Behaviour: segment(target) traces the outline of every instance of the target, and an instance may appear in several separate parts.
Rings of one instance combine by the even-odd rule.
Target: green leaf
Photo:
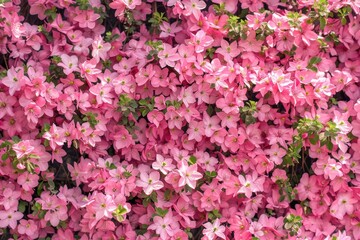
[[[164,194],[164,198],[166,201],[170,201],[172,197],[172,191],[170,189],[166,189],[168,190],[165,190]]]
[[[56,9],[58,8],[54,7],[50,9],[46,9],[44,12],[44,13],[48,18],[49,22],[53,22],[56,18],[57,16]]]
[[[7,152],[3,154],[1,158],[3,161],[4,161],[8,159],[8,153]]]
[[[156,208],[155,207],[156,211],[156,213],[155,211],[156,215],[162,216],[160,217],[165,217],[165,216],[168,212],[169,210],[168,209]]]
[[[11,1],[12,0],[0,0],[0,4],[4,4]]]
[[[326,25],[326,23],[327,21],[325,17],[320,17],[319,22],[320,20],[320,29],[323,30],[324,30],[324,29]]]
[[[215,178],[217,175],[216,171],[213,171],[209,172],[211,171],[207,171],[205,172],[206,176],[207,176],[211,178]]]
[[[30,154],[28,157],[32,159],[40,159],[40,156],[39,156],[35,154]]]
[[[192,155],[193,156],[190,156],[188,163],[191,165],[195,164],[197,162],[197,158],[196,157]]]
[[[48,188],[50,191],[54,191],[56,187],[56,186],[53,180],[52,179],[48,179],[47,182],[49,186]]]
[[[348,175],[350,178],[351,179],[355,179],[356,177],[356,176],[353,171],[350,171],[348,174]]]
[[[309,140],[312,145],[316,145],[318,143],[319,139],[319,135],[318,134],[314,134],[309,136]]]
[[[313,57],[312,57],[309,62],[310,65],[314,65],[319,63],[323,60],[319,57],[315,57],[317,56]]]
[[[327,140],[326,142],[326,146],[329,151],[332,151],[333,147],[333,144],[331,140]]]
[[[40,196],[44,189],[43,190],[44,182],[45,181],[41,181],[38,186],[37,189],[36,193],[37,193],[38,196]]]
[[[3,141],[5,142],[1,143],[0,148],[4,148],[12,145],[9,141]]]
[[[150,200],[151,198],[152,202],[156,203],[157,201],[157,194],[154,190],[150,195]]]
[[[23,213],[25,212],[26,208],[28,205],[28,203],[24,201],[20,200],[18,206],[18,210]]]
[[[39,219],[43,219],[46,213],[46,211],[42,210],[41,210],[38,215]]]
[[[113,163],[110,164],[109,162],[106,162],[106,167],[110,170],[112,170],[117,169],[116,165]]]
[[[22,140],[17,136],[13,136],[12,139],[14,143],[18,143]]]
[[[149,112],[149,109],[146,108],[141,110],[141,114],[144,118]]]
[[[127,211],[128,210],[121,205],[120,204],[114,212],[113,211],[113,216],[115,217],[117,221],[121,222],[124,221],[125,217],[124,219],[124,215],[126,215]]]
[[[342,25],[346,25],[347,23],[347,22],[346,18],[341,18],[341,23]]]
[[[46,132],[49,131],[51,126],[49,125],[51,124],[46,123],[43,125],[43,129],[45,133]]]

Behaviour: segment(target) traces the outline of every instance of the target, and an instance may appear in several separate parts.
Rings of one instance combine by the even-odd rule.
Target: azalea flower
[[[187,185],[191,188],[195,189],[196,185],[196,181],[202,178],[202,174],[198,172],[197,171],[197,165],[195,164],[188,166],[188,164],[183,161],[181,163],[181,167],[176,171],[178,172],[180,176],[179,187],[181,187]]]
[[[221,225],[220,226],[220,221],[218,218],[212,223],[208,222],[203,225],[206,228],[203,230],[203,234],[210,240],[216,239],[216,237],[223,238],[221,239],[226,239],[224,232],[225,231],[225,227]]]
[[[164,185],[160,180],[160,176],[159,172],[155,171],[154,171],[149,174],[144,172],[145,173],[140,173],[140,179],[136,181],[136,184],[141,187],[143,187],[145,194],[150,195],[154,190],[158,190],[164,187]]]

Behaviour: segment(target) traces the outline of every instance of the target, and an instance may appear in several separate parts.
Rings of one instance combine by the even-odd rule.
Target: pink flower
[[[214,240],[218,237],[224,239],[226,239],[226,237],[224,233],[225,231],[225,226],[220,225],[220,221],[218,218],[212,223],[208,222],[203,225],[206,228],[203,230],[203,234],[210,240]]]
[[[156,156],[156,161],[152,163],[152,165],[153,169],[158,170],[159,170],[165,175],[169,172],[173,170],[176,167],[172,164],[172,160],[171,158],[167,158],[165,159],[162,155],[158,154]]]
[[[112,196],[99,193],[98,195],[97,193],[94,200],[96,200],[92,203],[93,209],[95,212],[96,217],[95,215],[96,220],[99,220],[103,218],[103,217],[112,218],[112,214],[116,209],[117,207]]]
[[[92,29],[94,28],[96,24],[96,20],[100,18],[100,15],[93,12],[95,11],[92,10],[88,10],[84,11],[78,11],[78,13],[73,20],[78,22],[80,27],[83,28],[88,28]]]
[[[282,159],[286,154],[286,150],[282,148],[279,147],[278,144],[273,144],[270,149],[265,150],[265,153],[270,156],[270,160],[274,162],[275,164],[279,165],[281,164],[283,160]]]
[[[195,121],[191,123],[189,128],[188,128],[187,132],[189,136],[188,135],[188,140],[197,140],[195,141],[200,142],[202,139],[203,134],[204,136],[204,127],[202,122],[197,122]]]
[[[109,57],[107,57],[107,53],[111,48],[111,44],[109,43],[105,43],[102,38],[101,36],[96,36],[92,44],[92,48],[93,48],[92,52],[92,56],[99,61],[99,59],[105,60]]]
[[[136,181],[137,186],[142,187],[145,193],[145,194],[150,195],[154,190],[158,190],[164,187],[164,185],[160,180],[160,176],[159,172],[155,171],[152,171],[150,174],[143,172],[140,173],[140,179]]]
[[[218,48],[215,52],[220,54],[223,55],[225,60],[229,60],[233,58],[234,58],[240,54],[241,50],[239,49],[236,41],[234,41],[230,44],[225,40],[221,40],[221,48]]]
[[[2,204],[5,210],[16,209],[17,209],[18,205],[18,202],[20,198],[21,192],[19,191],[14,191],[10,188],[5,188],[5,190],[3,192],[3,199],[0,200],[0,204]]]
[[[120,130],[114,135],[114,141],[115,139],[114,145],[115,149],[120,149],[128,147],[131,145],[133,145],[134,141],[132,137],[129,133],[125,128],[126,127],[121,126]]]
[[[309,177],[308,173],[306,173],[301,177],[300,182],[297,187],[298,194],[300,201],[304,201],[307,197],[308,198],[311,200],[315,198],[318,193],[320,189],[317,185],[316,182],[316,176],[313,176],[315,175]]]
[[[324,173],[325,178],[330,178],[328,179],[333,180],[337,177],[341,177],[343,176],[343,172],[341,171],[341,167],[342,167],[341,163],[336,162],[334,159],[330,158],[329,158],[328,162],[325,166]]]
[[[170,67],[174,67],[175,66],[175,62],[179,60],[180,58],[178,54],[177,53],[177,48],[174,48],[170,45],[166,43],[164,43],[163,46],[163,50],[159,51],[158,55],[159,61],[160,66],[163,68],[167,65]]]
[[[155,126],[158,127],[160,126],[160,124],[164,117],[163,113],[159,111],[155,110],[152,111],[147,114],[147,119],[148,117],[149,122],[154,123]]]
[[[24,72],[23,68],[17,68],[11,67],[7,72],[7,76],[1,80],[2,83],[9,88],[9,93],[12,97],[13,96],[15,92],[20,90],[25,84],[27,80],[27,77],[24,76]]]
[[[79,67],[78,66],[78,57],[75,55],[70,56],[66,54],[62,54],[61,57],[62,62],[59,63],[58,66],[63,67],[63,70],[66,75],[68,75],[73,72],[76,71],[76,72],[80,71]]]
[[[32,220],[26,220],[22,219],[21,218],[20,223],[18,226],[18,232],[21,234],[25,234],[31,238],[32,239],[36,239],[38,236],[38,227],[34,221]]]
[[[176,171],[178,172],[180,176],[180,180],[178,186],[181,187],[187,185],[191,188],[194,189],[195,189],[196,185],[196,181],[202,178],[202,174],[198,172],[197,171],[197,165],[195,164],[188,166],[188,164],[183,160],[181,163],[181,167]]]
[[[109,85],[105,85],[97,84],[93,86],[88,90],[92,93],[92,94],[96,96],[96,100],[97,104],[107,103],[111,105],[114,98],[114,95],[112,94],[113,88]]]
[[[179,228],[179,224],[177,218],[173,216],[172,212],[173,211],[169,210],[165,217],[155,216],[153,220],[153,222],[148,228],[148,229],[155,230],[156,234],[160,235],[160,239],[163,240],[170,239],[170,237],[174,236],[176,232],[177,232]]]
[[[50,192],[46,191],[45,191],[41,193],[41,198],[36,201],[40,203],[43,210],[47,210],[45,215],[44,218],[45,221],[49,221],[51,225],[55,227],[59,225],[60,221],[65,221],[68,217],[67,210],[67,206],[65,201],[61,200],[55,195],[50,195]]]
[[[4,228],[9,227],[12,229],[15,229],[17,225],[17,221],[21,219],[23,217],[23,213],[11,210],[10,210],[8,211],[0,211],[0,228]]]
[[[264,190],[263,186],[265,181],[265,177],[258,177],[258,175],[255,170],[252,175],[246,175],[246,179],[243,175],[239,175],[239,177],[238,177],[241,184],[242,185],[238,191],[238,193],[244,193],[246,197],[250,198],[253,192],[254,193],[264,191]]]
[[[162,38],[165,38],[171,36],[171,37],[175,37],[175,34],[181,31],[182,29],[178,22],[175,22],[170,25],[169,23],[164,21],[160,26],[160,30],[162,31],[159,36]]]
[[[195,46],[195,51],[196,53],[200,53],[202,52],[214,42],[214,39],[211,37],[206,35],[206,33],[202,30],[199,31],[195,34],[197,35],[192,35],[192,38],[190,42],[192,44]]]
[[[28,155],[35,149],[30,140],[24,140],[22,141],[18,142],[20,143],[13,144],[12,148],[15,152],[18,159],[19,159],[25,156],[26,155]]]
[[[97,62],[98,61],[94,58],[88,61],[83,62],[80,66],[81,76],[86,78],[88,81],[89,82],[96,82],[96,75],[101,73],[101,70],[96,68]]]
[[[204,1],[194,0],[184,0],[183,3],[185,7],[185,9],[183,13],[185,16],[189,16],[189,15],[193,14],[196,19],[198,20],[201,14],[201,10],[205,8],[206,7],[206,3]]]
[[[355,209],[354,204],[358,202],[358,200],[353,198],[353,194],[351,193],[339,193],[336,198],[334,202],[332,204],[330,208],[330,214],[335,217],[341,220],[342,218],[343,220],[344,215],[347,214],[349,215],[352,214]]]
[[[6,114],[10,116],[14,116],[13,107],[15,104],[17,100],[16,98],[12,96],[8,96],[6,95],[2,92],[0,92],[0,119],[2,119]]]
[[[38,185],[39,176],[34,174],[31,174],[27,172],[23,172],[17,179],[17,183],[22,186],[22,188],[26,191],[30,191]]]
[[[50,128],[50,130],[44,133],[43,137],[48,140],[49,140],[50,147],[54,150],[59,146],[63,146],[66,140],[65,137],[65,130],[59,127],[57,127],[54,123]]]

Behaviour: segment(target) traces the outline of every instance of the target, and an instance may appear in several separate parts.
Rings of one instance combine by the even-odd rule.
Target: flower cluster
[[[285,1],[275,0],[147,0],[0,0],[0,209],[0,235],[2,239],[84,240],[93,239],[165,240],[200,239],[204,240],[227,239],[267,240],[272,239],[360,239],[360,16],[360,1],[314,0]]]

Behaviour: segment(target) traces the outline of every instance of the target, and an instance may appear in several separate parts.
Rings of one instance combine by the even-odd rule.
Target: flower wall
[[[268,1],[232,0],[162,0],[28,0],[0,1],[0,239],[82,240],[93,239],[174,239],[245,239],[258,240],[281,239],[360,239],[360,90],[359,86],[360,68],[360,2],[331,0]]]

